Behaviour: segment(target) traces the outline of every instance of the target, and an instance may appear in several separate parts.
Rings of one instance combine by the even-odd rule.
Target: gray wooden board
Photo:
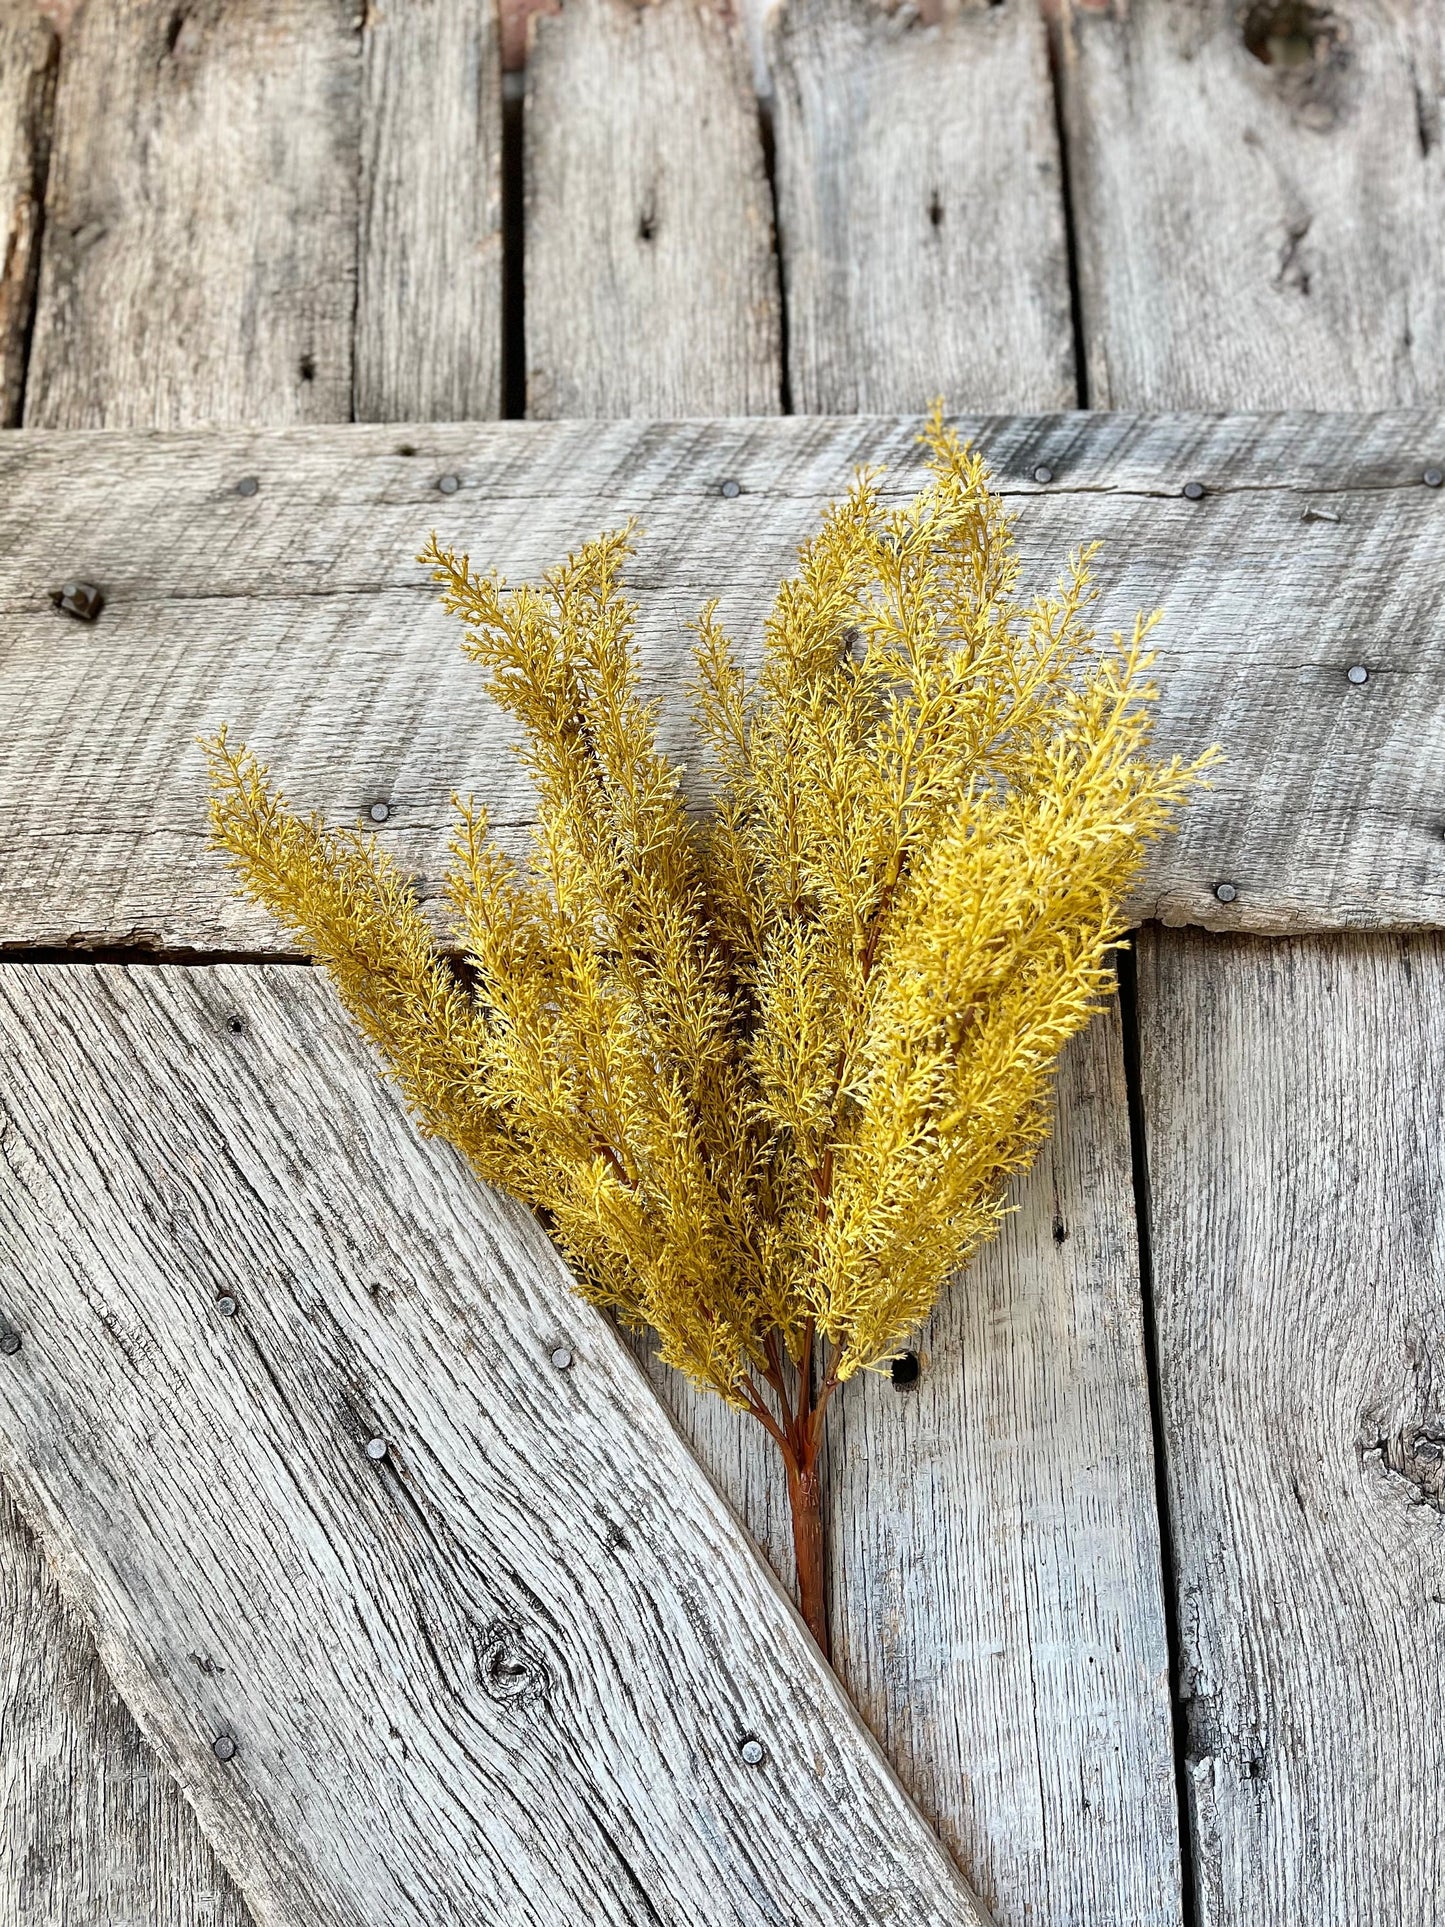
[[[0,1462],[64,1585],[96,1633],[104,1660],[262,1921],[576,1923],[964,1922],[980,1918],[803,1629],[602,1317],[583,1305],[543,1233],[518,1206],[465,1178],[449,1148],[419,1137],[316,973],[283,967],[9,966],[0,975],[3,1312],[25,1342],[0,1368]],[[766,1750],[755,1766],[739,1750],[753,1734]]]
[[[1439,401],[1445,353],[1445,278],[1440,267],[1445,221],[1445,11],[1433,0],[1356,0],[1349,7],[1241,6],[1234,0],[1128,0],[1128,4],[1062,0],[1064,93],[1089,399],[1094,406],[1153,408],[1413,406]]]
[[[531,795],[414,555],[431,528],[515,577],[533,577],[591,531],[636,511],[648,529],[633,569],[646,674],[665,701],[663,741],[687,759],[682,693],[686,622],[711,593],[749,642],[797,541],[860,459],[891,462],[894,492],[916,482],[913,422],[789,420],[687,424],[505,424],[388,430],[369,426],[167,436],[15,433],[0,443],[0,686],[10,724],[0,745],[0,873],[7,943],[115,943],[276,952],[268,921],[234,900],[206,844],[197,733],[227,720],[273,762],[299,801],[349,821],[380,797],[392,805],[382,841],[437,888],[452,791],[471,789],[493,806],[502,833],[523,842]],[[1229,755],[1211,790],[1151,862],[1134,914],[1261,930],[1438,923],[1445,912],[1445,737],[1440,721],[1445,491],[1421,486],[1420,472],[1445,449],[1445,418],[1425,412],[1374,416],[1000,418],[971,424],[1017,508],[1029,583],[1042,587],[1071,543],[1102,537],[1105,622],[1162,603],[1160,745],[1187,755],[1220,740]],[[109,598],[100,622],[80,625],[49,607],[52,588],[76,574],[96,581]],[[1211,491],[1197,503],[1178,494],[1192,476]],[[1041,462],[1057,477],[1047,488],[1027,479]]]
[[[908,1391],[875,1374],[851,1383],[830,1410],[828,1466],[835,1660],[860,1711],[1000,1922],[1072,1927],[1166,1927],[1180,1920],[1180,1885],[1167,1649],[1148,1393],[1143,1353],[1131,1157],[1118,1010],[1114,1007],[1065,1052],[1056,1098],[1054,1135],[1016,1191],[1002,1235],[950,1286],[919,1342],[920,1377]]]
[[[701,0],[569,0],[557,17],[535,17],[524,105],[526,408],[533,417],[772,413],[780,401],[779,311],[770,204],[757,110],[741,40],[726,10]]]
[[[18,419],[23,388],[26,347],[38,261],[44,176],[49,140],[57,44],[54,31],[29,0],[7,0],[0,8],[0,427],[11,427]]]
[[[1177,1569],[1200,1927],[1269,1920],[1347,1927],[1433,1927],[1445,1914],[1445,1695],[1439,1658],[1445,1625],[1445,1180],[1441,1156],[1445,1106],[1445,951],[1436,935],[1384,936],[1275,944],[1166,933],[1145,935],[1140,956],[1141,1046],[1162,1391]]]
[[[925,409],[940,393],[951,408],[1020,409],[1068,408],[1076,400],[1068,265],[1055,112],[1043,26],[1036,0],[963,8],[929,26],[912,7],[887,13],[872,0],[790,0],[775,16],[771,43],[780,242],[788,318],[790,388],[794,408],[809,412]]]
[[[350,0],[201,0],[182,8],[170,0],[91,0],[69,27],[58,86],[43,250],[24,416],[30,427],[181,425],[203,422],[337,420],[351,415],[353,317],[355,313],[361,77],[359,11]]]
[[[355,335],[355,415],[363,420],[492,418],[501,407],[502,261],[501,156],[502,124],[500,32],[495,0],[381,0],[365,9],[362,208]]]
[[[22,1927],[245,1927],[250,1916],[167,1773],[144,1740],[99,1664],[90,1635],[74,1610],[66,1606],[31,1537],[5,1493],[0,1491],[0,1871],[0,1920]]]

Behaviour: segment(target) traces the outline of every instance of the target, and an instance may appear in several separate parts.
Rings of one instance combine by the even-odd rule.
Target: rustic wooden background
[[[0,827],[0,1326],[21,1336],[0,1381],[0,1920],[106,1927],[283,1921],[946,1921],[973,1913],[910,1798],[1001,1927],[1431,1927],[1445,1916],[1445,1219],[1440,1201],[1445,1009],[1445,619],[1445,29],[1437,0],[1060,0],[883,12],[866,0],[787,0],[754,34],[697,0],[563,0],[505,81],[498,21],[482,0],[0,0],[0,420]],[[867,1732],[813,1661],[776,1588],[660,1415],[664,1403],[765,1555],[786,1574],[781,1494],[760,1446],[645,1358],[657,1398],[523,1223],[412,1134],[329,1003],[204,857],[193,733],[227,715],[337,816],[386,805],[377,834],[428,876],[456,783],[526,808],[410,556],[433,524],[518,574],[634,508],[651,530],[637,566],[649,671],[667,691],[680,618],[716,587],[743,623],[853,461],[885,455],[906,486],[911,415],[940,393],[967,412],[1013,498],[1030,568],[1099,533],[1110,611],[1163,601],[1166,733],[1230,751],[1216,794],[1150,876],[1118,1006],[1066,1055],[1056,1131],[1008,1226],[920,1336],[917,1384],[851,1386],[829,1437],[838,1667]],[[105,591],[94,626],[48,606],[71,576]]]

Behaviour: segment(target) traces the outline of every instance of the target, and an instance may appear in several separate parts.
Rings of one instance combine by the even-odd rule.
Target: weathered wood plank
[[[835,1657],[857,1706],[999,1922],[1167,1927],[1181,1917],[1167,1650],[1120,1019],[1115,1006],[1066,1052],[1055,1103],[1055,1134],[1024,1182],[1002,1235],[949,1289],[919,1341],[919,1380],[905,1391],[881,1376],[852,1384],[831,1418],[827,1471],[832,1532],[840,1561],[833,1588]]]
[[[789,0],[775,17],[771,41],[779,228],[788,321],[790,390],[794,407],[809,412],[925,410],[940,393],[952,407],[1029,410],[1072,407],[1076,399],[1068,265],[1055,112],[1043,24],[1035,0],[954,9],[931,25],[913,7],[887,12],[873,0]]]
[[[144,1740],[97,1661],[93,1643],[76,1612],[66,1606],[9,1498],[0,1490],[0,1751],[0,1919],[44,1927],[248,1927],[250,1916],[230,1880],[199,1833],[192,1814]]]
[[[1438,1655],[1445,1601],[1445,1295],[1442,1284],[1445,950],[1436,936],[1267,944],[1147,933],[1140,946],[1141,1044],[1163,1401],[1177,1570],[1201,1927],[1271,1919],[1355,1927],[1431,1927],[1445,1915],[1445,1832],[1439,1824],[1445,1701]]]
[[[635,510],[648,530],[635,569],[645,667],[665,701],[664,741],[687,760],[681,665],[686,620],[716,591],[726,619],[749,638],[819,505],[860,458],[896,462],[890,488],[911,489],[914,423],[793,419],[711,424],[502,424],[408,430],[401,455],[393,431],[362,427],[166,437],[12,434],[0,446],[0,674],[10,726],[0,741],[0,871],[8,943],[152,943],[177,948],[275,949],[267,922],[230,898],[205,844],[196,733],[227,719],[274,760],[301,801],[347,818],[383,797],[393,812],[379,835],[436,887],[453,790],[476,790],[512,841],[523,841],[531,795],[413,555],[432,526],[514,577],[533,576],[589,532]],[[973,424],[1017,506],[1028,581],[1042,585],[1069,544],[1099,536],[1106,624],[1162,602],[1160,740],[1184,754],[1220,740],[1229,754],[1213,788],[1151,864],[1135,913],[1253,930],[1436,923],[1445,918],[1445,862],[1440,837],[1445,745],[1437,699],[1443,648],[1438,589],[1445,544],[1445,493],[1418,480],[1445,444],[1445,419],[1422,412],[1371,417],[1023,418]],[[49,592],[72,574],[94,579],[109,599],[94,627],[53,612]],[[1210,491],[1197,503],[1177,493],[1194,476]],[[1027,480],[1039,462],[1053,467],[1047,488]]]
[[[575,1298],[561,1262],[527,1213],[467,1179],[449,1149],[419,1137],[317,975],[305,970],[9,966],[0,976],[4,1109],[4,1314],[24,1344],[0,1363],[0,1460],[66,1586],[96,1631],[106,1663],[262,1919],[336,1924],[506,1918],[511,1923],[816,1923],[979,1920],[936,1840],[906,1801],[816,1650],[603,1319]],[[766,1749],[759,1765],[739,1751],[754,1733]]]
[[[1440,271],[1445,172],[1441,117],[1445,83],[1445,13],[1429,0],[1363,0],[1352,7],[1237,5],[1234,0],[1130,0],[1126,6],[1062,0],[1065,103],[1090,403],[1100,407],[1193,408],[1386,406],[1437,402],[1445,356],[1445,278]]]
[[[201,0],[181,8],[169,0],[109,0],[84,6],[70,27],[57,95],[43,253],[24,418],[36,427],[346,420],[351,412],[353,314],[356,306],[357,194],[361,62],[355,10],[348,0]]]
[[[368,8],[364,22],[363,177],[355,347],[355,414],[360,420],[491,419],[500,412],[502,308],[501,161],[502,118],[500,32],[496,0],[391,0]]]
[[[726,10],[702,0],[568,0],[558,17],[536,17],[524,108],[527,410],[534,417],[773,413],[780,400],[779,316],[770,204],[756,104],[742,46]]]
[[[57,43],[54,31],[29,0],[10,0],[0,11],[0,427],[10,427],[19,421],[24,379],[26,349],[38,262],[44,179],[50,139]]]

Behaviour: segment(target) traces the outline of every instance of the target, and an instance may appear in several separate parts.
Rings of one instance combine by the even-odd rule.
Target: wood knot
[[[551,1696],[553,1683],[551,1672],[545,1660],[526,1642],[517,1624],[498,1618],[474,1634],[476,1673],[481,1690],[495,1703],[524,1711]]]
[[[1253,59],[1268,69],[1276,95],[1304,125],[1325,132],[1343,118],[1348,106],[1347,85],[1353,63],[1347,26],[1331,9],[1308,0],[1254,0],[1241,12],[1240,29],[1244,46]]]

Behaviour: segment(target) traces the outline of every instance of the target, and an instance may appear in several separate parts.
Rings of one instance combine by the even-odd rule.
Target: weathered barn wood
[[[38,262],[42,203],[50,134],[57,44],[53,30],[29,0],[13,0],[0,10],[0,427],[8,428],[19,420],[26,348]]]
[[[0,447],[0,675],[12,725],[0,743],[0,845],[10,944],[150,942],[170,947],[274,949],[266,920],[221,895],[204,839],[196,732],[227,719],[282,771],[299,800],[346,819],[385,797],[384,842],[437,886],[452,790],[476,789],[514,842],[528,821],[531,794],[412,555],[429,527],[517,577],[534,575],[588,532],[636,511],[648,529],[635,568],[646,669],[665,702],[664,741],[686,757],[682,662],[686,619],[715,591],[731,624],[749,637],[818,506],[860,458],[897,462],[891,488],[912,487],[913,423],[787,420],[685,425],[491,424],[390,431],[362,426],[171,437],[8,436]],[[1185,754],[1222,740],[1229,750],[1212,789],[1151,864],[1135,913],[1261,930],[1438,922],[1445,910],[1440,830],[1445,754],[1437,701],[1445,492],[1419,481],[1445,443],[1439,414],[1358,418],[1020,418],[974,424],[1017,505],[1029,581],[1041,585],[1072,542],[1101,536],[1106,622],[1162,602],[1160,741]],[[71,574],[102,586],[108,603],[94,626],[55,613],[49,593]],[[1203,500],[1184,498],[1180,479],[1203,478]],[[1043,462],[1057,478],[1046,487],[1026,479]]]
[[[1271,944],[1170,933],[1144,936],[1140,956],[1141,1049],[1165,1431],[1183,1639],[1187,1770],[1194,1816],[1201,1927],[1270,1919],[1359,1927],[1431,1927],[1445,1915],[1445,1832],[1438,1823],[1445,1692],[1437,1660],[1445,1605],[1445,1174],[1440,1166],[1445,1097],[1445,950],[1435,935]]]
[[[925,410],[940,393],[951,407],[1024,410],[1071,407],[1076,399],[1068,267],[1055,114],[1043,25],[1034,0],[959,9],[929,26],[912,7],[889,13],[872,0],[788,0],[775,17],[771,45],[780,241],[788,319],[790,394],[799,411],[832,413]]]
[[[1431,1],[1361,0],[1348,7],[1131,0],[1127,7],[1061,0],[1065,104],[1089,402],[1098,407],[1213,409],[1417,405],[1439,401],[1445,353],[1445,279],[1440,270],[1445,181],[1445,12]]]
[[[181,9],[170,0],[106,0],[83,7],[69,29],[58,85],[43,250],[25,409],[30,427],[179,425],[203,422],[337,420],[351,414],[353,312],[356,306],[357,196],[361,58],[353,8],[343,0],[249,0],[241,7],[205,0]]]
[[[496,0],[391,0],[365,9],[361,216],[356,319],[354,413],[362,420],[495,418],[501,407],[502,268],[501,146],[502,136],[500,32]]]
[[[757,112],[740,39],[726,11],[701,0],[663,0],[639,7],[628,0],[569,0],[559,16],[536,17],[524,112],[527,411],[534,417],[770,413],[780,406],[779,315],[770,203]]]
[[[500,1918],[523,1924],[962,1922],[979,1919],[936,1840],[907,1803],[817,1651],[603,1320],[574,1297],[564,1266],[524,1211],[469,1180],[446,1147],[420,1139],[316,973],[282,967],[193,969],[26,965],[0,972],[6,1322],[23,1344],[0,1361],[0,1459],[149,1738],[182,1783],[262,1920],[351,1924]]]

